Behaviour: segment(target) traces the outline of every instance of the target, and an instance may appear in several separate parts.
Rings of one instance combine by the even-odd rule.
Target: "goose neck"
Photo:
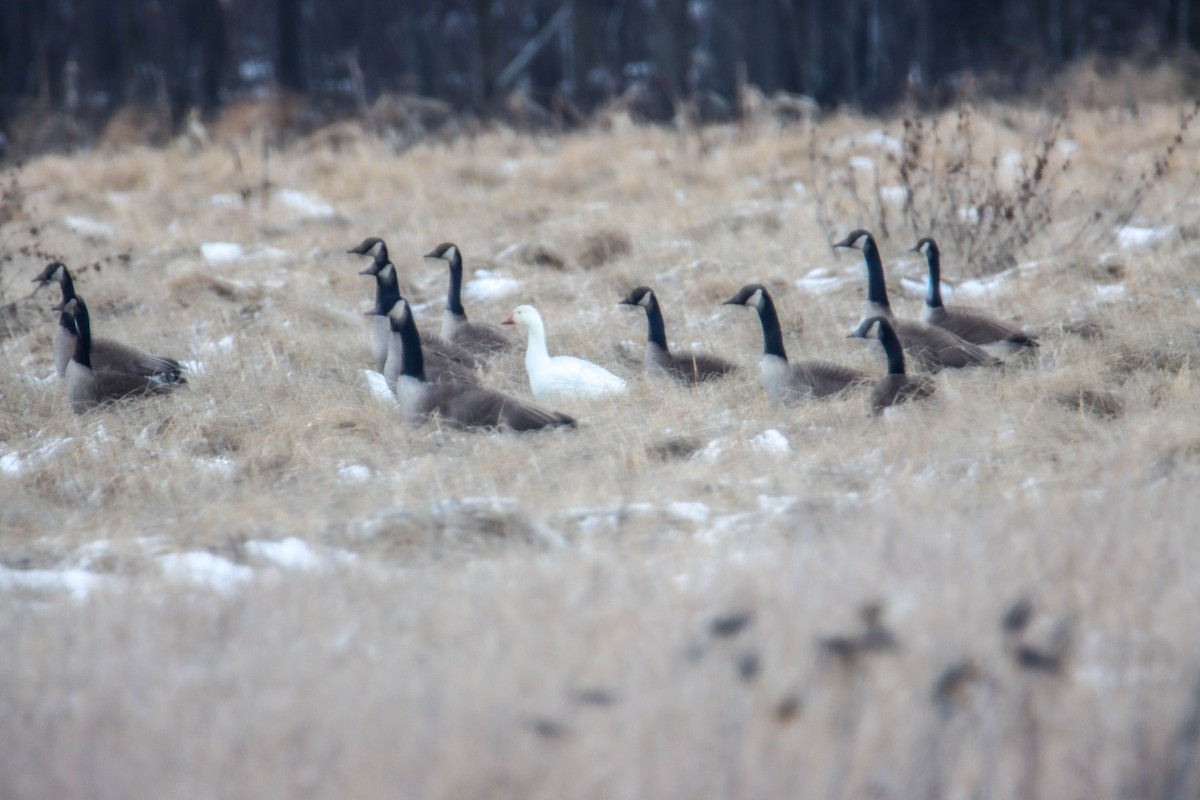
[[[76,309],[74,315],[74,324],[77,334],[73,359],[82,366],[92,369],[92,364],[90,356],[91,342],[90,320],[87,308],[80,300],[76,299]]]
[[[884,308],[890,308],[887,294],[882,261],[876,244],[872,237],[867,237],[863,247],[863,251],[868,273],[868,302]]]
[[[786,360],[787,356],[784,346],[780,321],[773,300],[764,289],[760,302],[757,307],[763,332],[764,342],[764,355],[775,356]]]
[[[463,267],[461,257],[455,247],[449,263],[450,278],[446,309],[459,316],[465,314],[461,301],[461,292],[463,276]]]
[[[426,380],[420,335],[410,308],[406,304],[404,318],[398,322],[393,319],[391,323],[393,332],[400,335],[402,349],[402,362],[400,374],[422,382]]]
[[[648,321],[648,342],[658,346],[664,351],[668,350],[665,334],[665,327],[660,307],[655,296],[651,294],[648,303],[645,307]]]
[[[892,327],[884,322],[879,322],[879,338],[888,358],[888,373],[894,375],[904,375],[906,371],[902,346],[897,335]]]
[[[940,255],[935,247],[929,245],[927,255],[929,276],[928,281],[928,290],[926,300],[926,305],[931,308],[943,308],[943,303],[940,291]]]

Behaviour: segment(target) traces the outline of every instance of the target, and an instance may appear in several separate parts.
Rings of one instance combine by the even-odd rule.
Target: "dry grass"
[[[32,161],[3,194],[0,350],[0,456],[21,467],[0,475],[0,565],[19,571],[83,568],[103,581],[81,602],[1,576],[0,797],[409,797],[984,796],[1195,797],[1200,545],[1200,392],[1195,178],[1200,152],[1183,146],[1145,194],[1137,221],[1171,230],[1154,246],[1122,249],[1111,235],[1068,249],[1122,184],[1134,191],[1174,138],[1183,108],[1070,111],[1054,141],[1071,141],[1071,168],[1055,178],[1052,220],[1008,254],[1016,270],[980,303],[1042,335],[1038,356],[1005,369],[938,376],[938,401],[871,420],[863,394],[787,411],[768,406],[755,380],[760,331],[752,311],[719,305],[745,282],[762,281],[776,294],[791,351],[884,371],[880,353],[844,335],[858,319],[865,290],[860,260],[831,250],[825,234],[878,226],[896,307],[915,316],[920,300],[902,282],[924,278],[905,216],[878,189],[901,184],[900,159],[873,132],[902,139],[903,123],[839,116],[808,127],[706,130],[703,139],[639,127],[536,140],[505,132],[412,148],[400,156],[372,137],[340,137],[336,154],[318,138],[271,156],[265,195],[261,147],[189,151],[184,145]],[[629,398],[573,407],[580,430],[522,437],[409,428],[366,388],[368,281],[345,250],[370,234],[384,236],[423,324],[436,329],[446,272],[419,256],[441,240],[458,242],[468,264],[523,281],[519,294],[467,303],[474,318],[497,321],[521,301],[540,306],[554,351],[586,355],[634,379]],[[53,292],[28,297],[28,280],[51,254],[76,267],[98,332],[204,364],[186,392],[76,417],[52,373]],[[614,304],[642,282],[658,290],[670,336],[744,361],[744,376],[695,391],[646,383],[627,359],[643,347],[644,314]],[[1050,118],[1040,112],[1002,106],[973,112],[971,152],[982,170],[1010,149],[1034,159]],[[219,555],[241,577],[225,592],[194,586],[163,569],[173,554]],[[293,537],[307,543],[324,566],[309,572],[272,566],[259,545]],[[877,601],[898,650],[861,647],[859,607]],[[278,249],[256,259],[207,264],[199,245],[219,240]],[[526,394],[520,354],[493,364],[488,384]],[[946,281],[993,274],[997,262],[967,263],[943,245]],[[1020,597],[1036,609],[1028,630],[1003,635],[999,620]],[[281,191],[301,190],[333,206],[334,214],[304,218]],[[795,281],[817,268],[840,282],[819,295]],[[771,429],[788,439],[787,453],[756,444]],[[73,216],[107,223],[111,233],[79,226]]]

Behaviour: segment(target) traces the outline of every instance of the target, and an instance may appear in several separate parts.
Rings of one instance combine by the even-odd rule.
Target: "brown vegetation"
[[[5,180],[0,296],[8,329],[0,353],[0,673],[0,797],[186,796],[853,797],[1194,797],[1200,661],[1194,647],[1200,572],[1200,392],[1195,182],[1200,154],[1184,146],[1156,173],[1189,108],[1166,104],[1129,111],[984,106],[922,122],[921,152],[905,151],[905,122],[844,116],[781,128],[770,118],[697,136],[638,126],[532,140],[505,130],[407,147],[373,134],[301,141],[285,149],[195,143],[38,159]],[[468,275],[520,280],[515,294],[466,297],[472,319],[496,322],[520,302],[535,302],[546,317],[551,349],[599,361],[632,380],[628,397],[569,408],[580,429],[517,437],[404,426],[396,407],[369,392],[366,310],[374,290],[347,249],[369,235],[383,236],[422,326],[438,329],[447,273],[420,256],[441,240],[462,245]],[[765,283],[776,297],[790,353],[885,371],[883,355],[846,334],[861,315],[866,276],[859,256],[832,252],[829,237],[864,225],[877,231],[898,313],[918,315],[925,265],[908,247],[951,222],[971,228],[945,184],[948,162],[1021,198],[1021,185],[1000,183],[1003,164],[1057,163],[1068,152],[1073,166],[1027,197],[1028,236],[981,235],[943,236],[943,279],[962,290],[945,301],[981,305],[1041,336],[1040,351],[1003,369],[937,375],[937,400],[870,419],[865,392],[787,410],[769,406],[758,383],[759,322],[719,302],[749,280]],[[32,291],[29,280],[51,255],[79,268],[76,286],[92,307],[95,332],[199,363],[183,392],[76,417],[52,368],[55,290]],[[671,339],[743,362],[742,375],[694,390],[648,382],[613,352],[642,350],[646,320],[615,305],[636,284],[655,287]],[[1114,197],[1149,182],[1131,223],[1151,233],[1079,237]],[[491,365],[485,383],[528,396],[520,350]],[[287,569],[263,553],[293,538],[312,561]],[[76,599],[52,586],[68,568],[91,588]]]

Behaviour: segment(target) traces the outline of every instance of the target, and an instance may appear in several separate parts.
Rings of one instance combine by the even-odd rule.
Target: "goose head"
[[[765,298],[769,296],[765,287],[760,284],[746,284],[738,293],[728,300],[724,301],[724,305],[744,305],[758,309],[762,307]]]
[[[540,331],[544,330],[544,325],[539,312],[532,305],[520,305],[507,317],[500,324],[514,324],[523,329],[533,331]]]
[[[360,272],[361,275],[377,275],[382,267],[389,262],[386,243],[380,237],[369,237],[361,242],[358,246],[347,251],[349,254],[370,255],[374,248],[378,247],[372,266]]]
[[[840,241],[835,243],[833,247],[841,247],[860,250],[865,250],[869,243],[873,246],[874,240],[870,232],[864,229],[858,229],[853,231]]]
[[[913,251],[921,254],[927,258],[939,255],[939,249],[935,241],[929,237],[924,237],[918,241],[916,245],[912,248]]]
[[[425,254],[425,258],[445,260],[453,265],[457,259],[461,266],[461,254],[459,248],[453,243],[446,242],[439,245],[433,250]]]
[[[41,272],[30,281],[38,284],[34,291],[53,282],[62,282],[66,267],[61,261],[54,261],[47,264]]]
[[[379,303],[369,310],[363,313],[367,316],[390,317],[393,310],[398,308],[403,298],[398,296],[390,298],[382,298]]]
[[[628,296],[617,303],[622,305],[639,306],[644,308],[649,307],[654,299],[654,293],[649,287],[643,286],[639,286],[632,290]]]
[[[411,311],[407,301],[403,298],[398,298],[391,304],[389,308],[381,312],[381,316],[387,316],[392,324],[393,331],[399,329],[410,315]]]

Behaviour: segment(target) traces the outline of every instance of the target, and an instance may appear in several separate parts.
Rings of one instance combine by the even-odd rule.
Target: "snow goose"
[[[878,380],[872,389],[871,398],[872,415],[879,416],[889,407],[912,400],[917,400],[931,396],[935,389],[933,381],[925,376],[912,377],[906,374],[903,350],[895,330],[886,318],[879,316],[866,320],[866,334],[873,327],[877,327],[877,334],[887,356],[888,364],[888,374]]]
[[[984,350],[949,331],[920,321],[897,318],[891,310],[887,294],[882,262],[876,243],[868,231],[859,228],[833,246],[862,250],[868,273],[868,296],[865,315],[852,333],[852,337],[867,338],[868,319],[881,316],[890,322],[902,345],[912,357],[928,369],[957,368],[981,365],[998,365],[1000,361]]]
[[[837,394],[858,383],[867,380],[867,374],[857,369],[826,361],[812,360],[790,363],[784,348],[781,326],[773,300],[767,289],[760,284],[747,284],[733,297],[726,301],[725,305],[743,305],[755,308],[758,312],[763,331],[764,349],[761,365],[762,382],[770,401],[775,404],[793,405],[806,397],[821,398]]]
[[[461,294],[463,274],[463,264],[460,249],[454,243],[443,243],[427,254],[425,258],[445,260],[449,266],[449,284],[446,307],[441,330],[442,338],[463,348],[478,358],[485,358],[513,349],[513,342],[496,326],[469,321],[461,302]]]
[[[571,356],[548,356],[544,324],[539,312],[531,305],[520,305],[501,324],[517,324],[527,331],[527,349],[525,362],[532,392],[537,399],[564,399],[595,398],[625,392],[628,384],[622,379],[596,364]]]
[[[948,309],[943,305],[940,289],[940,251],[934,239],[926,237],[919,240],[913,251],[925,255],[928,265],[928,289],[922,316],[923,321],[949,331],[974,344],[982,346],[994,345],[1010,353],[1024,348],[1035,348],[1039,346],[1036,338],[982,310],[963,307]]]
[[[648,323],[648,339],[644,360],[647,374],[652,377],[670,377],[691,385],[722,377],[736,370],[736,366],[732,362],[716,356],[691,352],[673,352],[668,348],[663,317],[655,294],[649,287],[641,286],[636,288],[624,299],[618,302],[623,305],[640,306],[645,309]]]
[[[426,379],[424,354],[418,329],[407,301],[401,299],[392,306],[387,317],[399,332],[404,353],[402,370],[396,382],[396,394],[407,420],[415,425],[434,415],[454,426],[468,428],[507,428],[518,431],[529,431],[552,427],[575,426],[575,420],[567,415],[545,409],[499,392],[476,385],[449,381],[431,382]]]
[[[160,382],[186,384],[183,366],[174,359],[146,352],[110,339],[96,338],[90,342],[90,359],[96,370],[103,370],[148,377]],[[73,282],[68,269],[62,262],[55,261],[48,264],[32,281],[39,284],[39,288],[53,282],[59,282],[62,292],[61,302],[53,308],[59,311],[59,321],[53,346],[57,373],[63,377],[76,350],[76,324],[71,311],[67,308],[69,301],[76,298]]]
[[[180,387],[181,383],[160,379],[152,375],[136,374],[95,368],[92,358],[92,339],[88,309],[82,298],[77,295],[66,303],[64,311],[70,314],[76,328],[75,352],[67,365],[65,374],[67,393],[73,409],[79,415],[104,403],[130,396],[168,393]]]
[[[375,308],[390,308],[400,297],[397,274],[394,264],[389,259],[386,243],[380,237],[370,237],[348,252],[353,254],[368,255],[374,252],[372,265],[358,274],[374,276],[376,280]],[[378,371],[383,372],[386,365],[391,334],[391,326],[385,314],[374,314],[375,321],[372,342],[372,357]],[[424,337],[424,345],[427,350],[433,350],[472,369],[478,366],[478,360],[464,349],[434,335]]]

